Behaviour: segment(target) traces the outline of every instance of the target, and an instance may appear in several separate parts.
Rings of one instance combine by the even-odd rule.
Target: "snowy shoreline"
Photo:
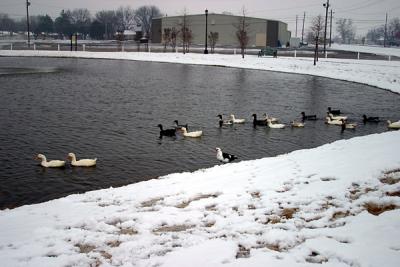
[[[296,151],[275,157],[216,166],[191,173],[176,173],[152,180],[117,188],[113,188],[72,195],[59,199],[0,212],[0,256],[3,266],[136,266],[309,266],[313,263],[323,263],[327,266],[398,266],[400,259],[400,223],[398,219],[400,214],[400,160],[398,156],[400,131],[396,131],[338,141],[312,149]]]
[[[137,52],[84,52],[56,51],[0,50],[0,57],[5,56],[11,57],[15,56],[28,57],[49,57],[72,58],[99,59],[111,59],[173,63],[218,66],[262,70],[311,75],[360,83],[391,91],[395,93],[400,93],[400,61],[394,61],[366,60],[342,59],[330,59],[320,58],[317,66],[313,66],[313,58],[307,58],[277,57],[279,58],[263,57],[260,58],[256,56],[248,55],[243,59],[238,55],[233,55],[211,54],[207,55],[190,53],[186,54],[178,53],[159,53]]]
[[[73,195],[43,203],[0,211],[0,256],[3,266],[224,266],[309,266],[319,263],[329,266],[382,266],[397,267],[400,263],[400,160],[400,131],[391,131],[386,133],[341,140],[312,149],[305,149],[274,157],[216,166],[198,171],[172,174],[155,179],[118,188],[111,188]],[[400,63],[392,62],[321,59],[317,67],[312,66],[311,59],[265,58],[218,55],[212,58],[202,55],[135,53],[106,53],[96,52],[85,58],[121,59],[248,68],[306,74],[361,82],[400,93]],[[84,53],[29,51],[0,51],[0,56],[47,56],[82,57]]]

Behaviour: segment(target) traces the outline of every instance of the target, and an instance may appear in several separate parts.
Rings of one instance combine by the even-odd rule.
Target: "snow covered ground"
[[[172,174],[156,179],[119,188],[94,191],[42,203],[0,212],[0,252],[1,266],[205,266],[313,266],[318,263],[327,266],[379,267],[400,265],[400,156],[400,130],[339,141],[309,150],[301,150],[275,157],[216,166],[191,173]],[[245,57],[221,55],[129,53],[93,53],[26,51],[0,51],[2,56],[80,56],[92,58],[114,58],[251,68],[310,74],[370,84],[400,93],[400,63],[393,62],[322,59],[315,68],[310,59]]]
[[[276,157],[217,166],[192,173],[172,174],[158,179],[114,189],[99,190],[38,204],[0,212],[0,250],[1,266],[207,266],[312,266],[316,263],[322,263],[326,266],[399,266],[400,260],[400,182],[399,131],[339,141],[313,149],[297,151]]]
[[[346,51],[369,53],[381,55],[388,55],[400,57],[400,48],[392,47],[372,46],[364,45],[366,46],[360,45],[356,45],[336,44],[332,44],[332,49]]]
[[[92,58],[133,60],[191,64],[211,65],[255,69],[285,72],[313,75],[356,82],[370,85],[400,93],[400,61],[394,61],[362,60],[344,59],[321,59],[315,67],[312,58],[303,58],[281,57],[276,58],[251,56],[249,55],[242,59],[240,55],[229,55],[213,54],[205,55],[201,54],[163,53],[131,52],[84,52],[54,51],[18,51],[0,50],[0,56],[36,56],[59,57],[77,57]]]

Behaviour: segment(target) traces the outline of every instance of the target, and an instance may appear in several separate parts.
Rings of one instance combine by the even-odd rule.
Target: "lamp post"
[[[29,7],[31,3],[27,0],[26,1],[26,7],[27,21],[27,25],[28,41],[28,46],[30,49],[30,30],[29,15]]]
[[[332,17],[334,12],[333,12],[331,8],[330,13],[330,32],[329,47],[331,47],[332,39]]]
[[[208,24],[208,11],[206,8],[205,13],[206,19],[206,23],[205,38],[205,47],[204,54],[208,54],[207,43],[207,36],[208,28],[207,30]]]
[[[327,26],[328,10],[330,6],[329,4],[329,0],[326,1],[328,2],[323,4],[323,5],[326,9],[325,25],[323,26],[325,26],[324,37],[324,54],[326,54],[326,42]]]

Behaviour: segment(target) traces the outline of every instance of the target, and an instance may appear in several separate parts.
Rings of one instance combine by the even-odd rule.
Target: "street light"
[[[328,10],[330,6],[329,4],[329,0],[326,1],[328,2],[323,4],[323,5],[326,9],[325,23],[324,27],[325,25],[324,38],[324,53],[326,56],[326,42],[327,26]]]
[[[28,46],[30,49],[30,31],[29,16],[29,7],[31,3],[27,0],[26,1],[26,8],[27,20],[27,24],[28,40]]]
[[[208,11],[206,8],[205,13],[206,19],[206,23],[205,38],[205,47],[204,54],[208,54],[207,45],[207,35],[208,29],[207,31],[208,23]]]

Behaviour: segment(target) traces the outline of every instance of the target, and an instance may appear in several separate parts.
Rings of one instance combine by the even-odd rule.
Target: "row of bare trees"
[[[134,9],[128,6],[119,8],[115,10],[104,10],[97,12],[93,17],[88,9],[79,8],[71,10],[62,10],[59,16],[53,20],[50,16],[46,15],[30,16],[30,20],[31,28],[36,35],[42,34],[47,35],[51,33],[57,33],[61,36],[69,36],[73,33],[78,33],[85,37],[88,35],[94,39],[113,39],[116,32],[122,32],[125,30],[132,30],[140,26],[142,32],[146,37],[151,37],[152,25],[153,18],[161,16],[161,12],[157,6],[144,6]],[[13,32],[26,31],[26,17],[18,21],[11,18],[6,14],[0,14],[0,31],[9,31],[11,36]]]

